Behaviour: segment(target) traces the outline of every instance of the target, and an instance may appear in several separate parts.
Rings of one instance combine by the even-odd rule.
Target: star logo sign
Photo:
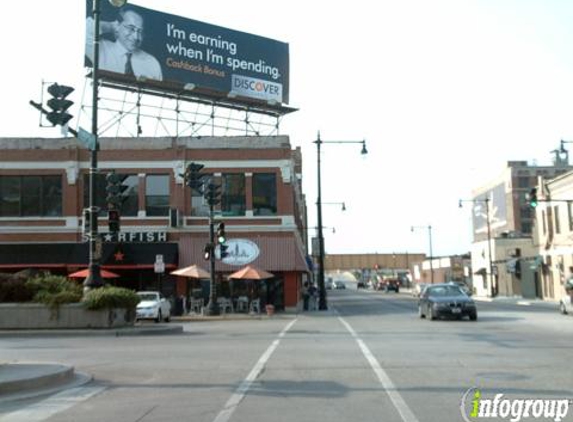
[[[115,260],[118,261],[123,261],[124,257],[124,255],[119,249],[114,255]]]

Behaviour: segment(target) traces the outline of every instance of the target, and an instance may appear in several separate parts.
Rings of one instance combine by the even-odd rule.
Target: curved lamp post
[[[318,235],[319,251],[318,274],[319,304],[319,310],[327,310],[326,292],[324,276],[324,244],[322,218],[321,182],[321,164],[320,153],[321,145],[326,143],[331,144],[362,144],[361,154],[365,155],[367,152],[365,140],[359,141],[323,141],[320,137],[320,132],[318,132],[316,141],[312,141],[317,145],[317,177],[318,189],[316,206],[317,204],[317,219]]]
[[[96,288],[103,286],[103,280],[101,276],[100,260],[101,258],[101,243],[98,233],[98,223],[99,207],[96,206],[97,190],[96,180],[98,171],[98,158],[97,156],[99,148],[98,135],[98,96],[99,74],[99,54],[100,32],[100,0],[93,0],[94,37],[93,46],[92,81],[92,133],[94,140],[94,145],[91,151],[91,156],[89,174],[89,219],[90,223],[89,242],[89,258],[88,275],[83,283],[85,290]],[[115,7],[123,6],[127,0],[108,0]]]

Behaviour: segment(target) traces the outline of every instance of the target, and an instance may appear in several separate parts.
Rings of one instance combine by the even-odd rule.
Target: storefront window
[[[191,216],[209,216],[209,206],[206,199],[204,197],[203,193],[197,191],[192,189],[191,192]],[[212,177],[212,174],[205,174],[203,180],[206,186]]]
[[[253,214],[258,216],[273,215],[277,215],[277,196],[276,175],[273,173],[254,173],[252,178],[253,194]]]
[[[245,174],[223,174],[222,179],[221,209],[223,216],[244,216],[246,208],[245,185]]]
[[[148,175],[146,178],[146,216],[169,216],[169,175]]]
[[[4,217],[9,216],[24,216],[28,217],[33,216],[62,216],[62,185],[61,176],[0,176],[0,216]]]

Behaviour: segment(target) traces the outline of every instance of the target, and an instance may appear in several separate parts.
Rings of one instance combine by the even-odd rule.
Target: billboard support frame
[[[108,101],[108,105],[100,108],[108,113],[109,117],[102,125],[101,130],[102,134],[115,128],[118,135],[122,126],[133,138],[143,134],[141,122],[151,120],[155,121],[155,133],[161,128],[168,135],[183,136],[205,136],[206,128],[210,128],[210,135],[215,136],[216,132],[249,135],[273,135],[279,132],[281,119],[286,115],[298,109],[279,104],[269,103],[256,100],[249,100],[252,104],[247,105],[244,98],[229,97],[213,98],[212,94],[205,96],[193,90],[174,91],[154,90],[146,84],[121,84],[100,78],[100,102]],[[144,98],[161,98],[160,104],[144,104]],[[123,92],[123,98],[106,98],[106,93]],[[127,118],[135,119],[135,130],[128,130]],[[86,77],[86,88],[92,81],[89,73]],[[164,105],[166,100],[175,103],[171,108]],[[146,107],[154,109],[152,115],[145,112]],[[82,111],[90,106],[82,100]],[[193,105],[195,110],[185,109],[185,105]],[[168,128],[170,124],[175,127],[172,131]],[[232,117],[233,113],[237,114],[241,117]],[[130,101],[129,96],[135,97]]]

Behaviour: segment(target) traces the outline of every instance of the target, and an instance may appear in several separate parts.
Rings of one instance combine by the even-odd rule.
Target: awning
[[[252,260],[244,260],[234,265],[229,264],[218,260],[216,264],[217,271],[228,272],[233,272],[246,265],[250,264],[270,272],[309,271],[302,247],[294,236],[277,236],[270,235],[248,236],[246,233],[244,236],[239,235],[231,237],[230,235],[228,241],[231,245],[230,252],[240,256],[243,252],[240,248],[242,239],[246,243],[254,243],[258,249],[258,255]],[[180,238],[180,247],[179,254],[181,267],[191,265],[200,262],[205,262],[203,255],[205,245],[209,242],[207,237],[197,237],[185,236]]]
[[[478,270],[473,273],[477,275],[483,276],[487,275],[487,269],[483,267]]]
[[[10,269],[25,268],[84,268],[89,260],[89,243],[14,243],[12,244],[0,244],[0,268]],[[166,269],[177,269],[178,253],[178,243],[164,242],[159,243],[103,243],[101,266],[110,269],[153,269],[156,255],[162,254]]]

